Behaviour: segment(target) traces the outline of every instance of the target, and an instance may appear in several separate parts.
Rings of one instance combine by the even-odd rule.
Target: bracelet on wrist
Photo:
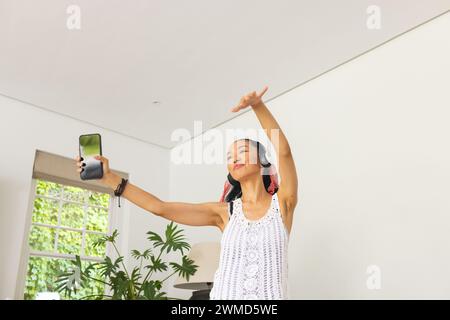
[[[122,178],[120,183],[119,183],[114,191],[114,195],[118,197],[118,205],[120,208],[120,198],[122,194],[124,191],[126,185],[128,181],[128,179],[126,179]]]

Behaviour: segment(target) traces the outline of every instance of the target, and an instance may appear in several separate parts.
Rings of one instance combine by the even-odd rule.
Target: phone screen
[[[94,179],[98,179],[102,178],[103,174],[102,165],[101,161],[94,158],[97,155],[102,155],[101,146],[101,136],[98,134],[88,134],[86,135],[81,135],[79,138],[79,142],[80,156],[84,159],[83,162],[85,163],[84,170],[80,174],[81,179],[85,180]]]

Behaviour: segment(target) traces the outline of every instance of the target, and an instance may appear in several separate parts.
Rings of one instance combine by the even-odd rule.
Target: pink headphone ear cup
[[[272,195],[275,191],[276,184],[275,182],[275,178],[272,174],[270,177],[270,181],[271,180],[269,187],[268,186],[268,190]]]
[[[279,187],[278,180],[278,175],[274,165],[272,164],[270,168],[270,178],[271,182],[269,187],[270,191],[269,189],[270,192],[275,192],[275,189]]]
[[[223,192],[221,197],[219,201],[222,202],[226,201],[225,200],[225,196],[226,197],[228,193],[231,188],[231,183],[230,185],[229,181],[225,181],[224,186]]]

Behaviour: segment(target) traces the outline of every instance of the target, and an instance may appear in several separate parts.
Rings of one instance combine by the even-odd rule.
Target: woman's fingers
[[[83,171],[85,166],[86,166],[86,163],[82,162],[84,159],[81,157],[77,155],[74,159],[75,161],[76,159],[77,172],[79,172],[79,173]]]
[[[109,167],[109,163],[108,159],[100,155],[98,155],[94,157],[95,159],[100,160],[103,164],[105,170],[105,168],[108,169]]]
[[[232,112],[236,112],[240,110],[244,107],[244,106],[242,103],[237,105],[231,109]]]
[[[111,172],[110,171],[109,167],[109,163],[108,159],[100,155],[98,155],[94,157],[96,159],[101,161],[102,162],[102,166],[104,171],[104,174]]]
[[[107,159],[106,158],[100,155],[96,155],[94,158],[98,160],[105,161],[106,163]]]
[[[258,102],[268,89],[268,86],[265,86],[262,91],[259,94],[255,91],[249,93],[242,97],[238,105],[237,105],[229,110],[232,112],[236,112],[242,109],[254,104]]]
[[[79,156],[77,156],[74,158],[76,162],[76,165],[79,167],[86,165],[81,161],[85,160],[81,157]]]
[[[86,163],[81,161],[77,161],[76,164],[78,167],[85,166],[86,166]]]
[[[258,94],[258,97],[261,98],[265,93],[268,89],[268,86],[265,86],[263,90]]]

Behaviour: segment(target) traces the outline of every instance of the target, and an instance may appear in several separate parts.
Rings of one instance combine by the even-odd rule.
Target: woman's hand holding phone
[[[102,162],[103,172],[103,176],[100,180],[99,178],[98,181],[112,188],[114,190],[121,181],[121,177],[111,171],[109,167],[109,161],[106,157],[98,155],[94,157],[96,160],[100,160]],[[77,155],[75,158],[76,162],[77,170],[78,173],[81,173],[84,169],[85,163],[82,162],[84,159]]]

